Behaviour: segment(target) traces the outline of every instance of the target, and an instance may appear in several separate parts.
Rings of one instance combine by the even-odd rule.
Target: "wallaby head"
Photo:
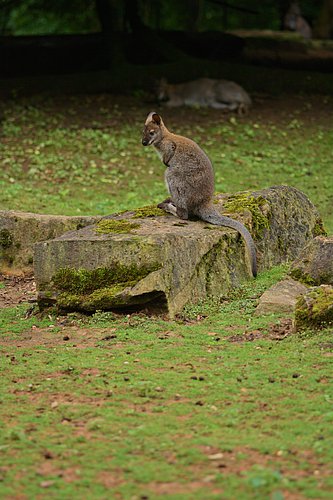
[[[154,112],[150,112],[147,117],[144,127],[142,137],[142,142],[143,146],[147,146],[152,145],[158,143],[162,139],[163,135],[163,131],[164,125],[161,116]]]

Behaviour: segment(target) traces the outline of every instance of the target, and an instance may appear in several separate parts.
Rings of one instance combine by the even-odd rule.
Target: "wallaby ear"
[[[162,123],[162,118],[155,112],[153,111],[149,113],[146,119],[145,124],[146,126],[151,122],[160,126]]]
[[[152,116],[152,121],[158,125],[162,124],[161,123],[161,118],[157,113],[153,113]]]

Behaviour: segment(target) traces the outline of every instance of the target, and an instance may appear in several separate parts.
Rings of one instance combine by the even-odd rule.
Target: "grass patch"
[[[88,214],[104,215],[147,205],[155,205],[166,197],[166,191],[163,179],[163,167],[152,149],[141,147],[140,133],[146,112],[139,103],[130,109],[130,119],[124,125],[121,110],[111,96],[101,96],[96,102],[89,96],[69,97],[66,107],[54,97],[28,101],[23,99],[5,109],[0,150],[0,199],[3,209],[33,210],[42,213],[62,213],[67,215]],[[246,118],[224,115],[215,110],[190,110],[177,114],[177,119],[167,110],[162,111],[169,129],[195,139],[207,152],[213,161],[216,174],[216,192],[228,192],[254,190],[279,184],[290,184],[304,191],[318,207],[330,232],[333,228],[332,198],[333,182],[330,174],[333,133],[327,110],[331,106],[330,97],[322,97],[320,109],[317,98],[295,96],[264,103],[256,103],[251,113]],[[91,116],[88,121],[82,114]]]
[[[0,440],[1,495],[11,497],[22,491],[31,498],[47,493],[50,498],[92,496],[100,499],[110,494],[128,499],[135,495],[157,498],[166,495],[171,498],[279,498],[296,493],[306,498],[329,498],[332,485],[330,467],[333,457],[330,442],[331,402],[330,397],[331,331],[327,329],[315,334],[308,332],[288,336],[285,340],[274,340],[269,334],[270,324],[279,322],[279,316],[254,317],[253,313],[259,294],[284,274],[285,268],[274,268],[218,304],[205,303],[187,311],[184,317],[172,322],[139,314],[123,316],[107,313],[97,313],[90,317],[70,316],[65,324],[61,318],[26,318],[26,307],[5,310],[1,322],[2,331],[11,330],[11,335],[1,342],[3,375],[0,416],[4,425]],[[262,336],[252,341],[230,342],[231,337],[259,330]],[[33,327],[38,329],[39,341],[32,342]],[[91,343],[80,345],[89,334]]]

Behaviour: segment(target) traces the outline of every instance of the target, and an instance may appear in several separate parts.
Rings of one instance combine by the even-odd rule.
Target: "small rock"
[[[40,487],[43,488],[48,488],[54,485],[54,481],[50,480],[46,481],[44,481],[40,483]]]
[[[195,405],[200,406],[204,406],[204,402],[200,400],[196,402]]]
[[[290,278],[282,281],[274,285],[268,290],[263,293],[259,300],[259,303],[256,310],[257,315],[274,313],[275,312],[282,312],[289,313],[294,311],[295,309],[297,298],[302,294],[307,293],[308,287]]]
[[[222,460],[220,459],[224,458],[224,454],[222,453],[216,453],[211,455],[210,455],[207,457],[211,460]]]

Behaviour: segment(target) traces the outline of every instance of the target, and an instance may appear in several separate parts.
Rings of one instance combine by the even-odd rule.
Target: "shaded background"
[[[333,72],[333,0],[305,0],[297,3],[303,19],[312,29],[313,39],[306,38],[289,25],[287,31],[284,20],[291,2],[284,0],[264,0],[259,3],[247,0],[87,0],[59,0],[52,2],[45,0],[0,0],[0,58],[1,62],[0,95],[6,97],[14,92],[22,94],[43,90],[60,91],[120,91],[124,93],[142,89],[149,90],[156,78],[167,75],[171,81],[181,81],[200,76],[223,77],[235,79],[251,90],[267,90],[269,80],[276,78],[269,72],[256,74],[256,68],[281,68],[319,71],[325,73]],[[330,93],[331,84],[322,90]],[[287,78],[286,85],[291,88]]]

